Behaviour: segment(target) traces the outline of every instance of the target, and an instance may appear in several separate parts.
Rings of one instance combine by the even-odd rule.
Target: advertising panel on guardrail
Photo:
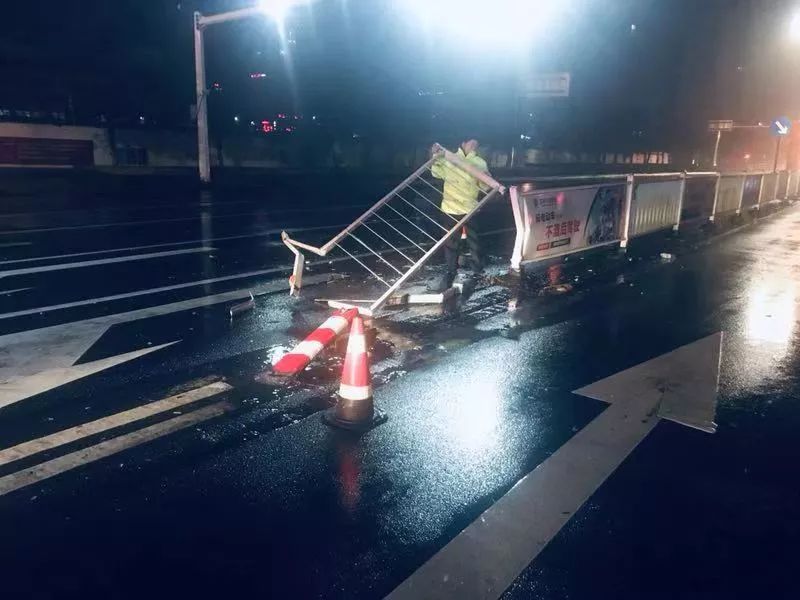
[[[681,224],[686,224],[694,222],[706,222],[712,214],[714,206],[714,199],[717,182],[717,177],[714,175],[708,176],[692,177],[687,179],[682,208],[681,219]]]
[[[760,194],[758,204],[768,204],[772,202],[776,199],[777,183],[778,176],[777,172],[772,174],[763,175],[763,183]]]
[[[619,241],[621,216],[625,193],[625,184],[615,184],[523,192],[518,193],[522,216],[522,262],[532,261],[561,255],[592,247]]]
[[[743,192],[742,194],[741,209],[744,210],[755,208],[759,203],[759,198],[761,190],[762,179],[762,175],[748,175],[745,179]]]
[[[679,178],[674,180],[639,183],[635,185],[633,201],[631,206],[629,236],[631,238],[674,226],[677,222],[681,198],[682,182]]]
[[[731,213],[739,210],[745,180],[745,176],[724,176],[720,179],[718,196],[715,214],[720,214]]]

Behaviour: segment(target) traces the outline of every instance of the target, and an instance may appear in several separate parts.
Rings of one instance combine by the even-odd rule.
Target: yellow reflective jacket
[[[463,215],[472,211],[478,204],[478,197],[482,189],[486,189],[485,185],[480,183],[477,179],[455,165],[442,158],[433,163],[431,170],[434,177],[444,180],[444,191],[441,207],[444,212],[453,215]],[[460,147],[456,155],[484,173],[489,173],[487,164],[475,151],[466,156]]]

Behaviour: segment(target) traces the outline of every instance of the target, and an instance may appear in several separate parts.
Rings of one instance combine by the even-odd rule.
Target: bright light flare
[[[260,0],[259,6],[261,10],[277,23],[281,28],[290,11],[295,7],[309,4],[311,0]]]
[[[421,24],[431,36],[445,35],[466,48],[485,50],[479,46],[490,44],[498,47],[524,49],[531,45],[536,35],[557,24],[568,13],[572,0],[446,0],[393,0],[396,8],[414,17],[417,25]]]
[[[791,18],[789,24],[788,32],[790,39],[794,42],[800,43],[800,11],[796,11]]]

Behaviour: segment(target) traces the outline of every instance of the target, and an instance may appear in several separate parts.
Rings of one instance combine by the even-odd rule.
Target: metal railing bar
[[[406,188],[413,191],[424,200],[434,207],[437,210],[443,214],[447,215],[451,219],[455,222],[458,222],[458,220],[448,213],[447,213],[439,206],[438,206],[426,196],[421,193],[417,190],[410,184]]]
[[[347,235],[351,231],[377,211],[391,199],[396,191],[401,189],[423,173],[432,165],[434,161],[442,158],[442,153],[438,152],[418,169],[386,195],[377,203],[370,208],[346,228],[324,245],[320,249],[324,255],[331,248]]]
[[[396,252],[402,256],[413,265],[415,261],[409,257],[399,249],[397,248],[377,232],[370,227],[365,222],[361,225],[367,229],[389,246]]]
[[[389,204],[384,205],[397,214],[406,221],[410,224],[417,229],[432,241],[435,243],[437,240],[426,232],[426,231],[421,228],[412,221],[406,217]]]
[[[398,289],[420,269],[446,242],[450,234],[456,231],[470,220],[475,214],[486,206],[492,198],[501,193],[499,189],[494,189],[471,211],[462,218],[450,231],[448,235],[443,237],[435,243],[419,261],[393,284],[390,287],[383,295],[370,306],[370,310],[375,311],[381,307],[388,299]]]
[[[360,265],[382,283],[391,289],[392,285],[388,283],[376,273],[354,255],[349,252],[342,246],[338,242],[334,245],[339,248],[352,259]]]
[[[396,228],[388,221],[382,218],[379,214],[375,213],[374,216],[379,219],[400,235],[422,252],[427,252],[422,247],[417,244],[411,239]]]
[[[447,232],[448,230],[422,210],[416,207],[402,196],[399,193],[395,192],[395,195],[411,208],[424,216],[438,227],[443,231]]]
[[[403,275],[403,271],[399,270],[393,265],[385,259],[379,253],[374,250],[359,238],[351,232],[347,235],[355,240],[363,246],[370,252],[400,275]]]

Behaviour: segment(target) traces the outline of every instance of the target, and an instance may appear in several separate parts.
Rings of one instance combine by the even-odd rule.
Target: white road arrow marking
[[[613,404],[528,475],[392,592],[387,598],[391,600],[443,599],[452,600],[492,600],[498,598],[657,424],[663,416],[697,427],[709,422],[713,424],[722,334],[715,334],[575,391]]]
[[[788,132],[788,127],[783,125],[780,121],[775,121],[775,124],[779,134],[782,135],[786,135]]]
[[[0,385],[0,409],[35,395],[48,391],[65,384],[88,376],[178,343],[174,341],[166,344],[143,349],[83,364],[62,368],[49,369],[27,376],[10,378]]]

